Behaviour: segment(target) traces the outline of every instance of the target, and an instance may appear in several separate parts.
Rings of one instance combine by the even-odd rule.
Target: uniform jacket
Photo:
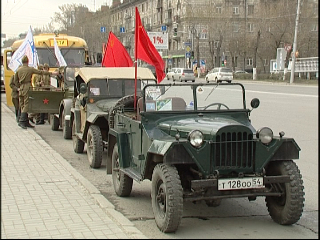
[[[21,96],[25,96],[27,93],[31,85],[31,81],[33,73],[34,74],[38,74],[51,75],[51,73],[47,71],[40,70],[24,65],[20,67],[15,74],[15,79],[14,81],[19,83],[19,89],[20,87],[19,95]]]
[[[10,78],[10,82],[9,84],[12,90],[11,94],[12,98],[19,98],[19,93],[18,88],[15,82],[14,81],[14,75]]]

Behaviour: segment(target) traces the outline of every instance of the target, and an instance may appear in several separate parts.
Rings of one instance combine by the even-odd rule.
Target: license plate
[[[218,182],[218,190],[232,190],[245,189],[260,188],[264,188],[263,181],[263,177],[248,177],[246,178],[237,178],[219,179]]]

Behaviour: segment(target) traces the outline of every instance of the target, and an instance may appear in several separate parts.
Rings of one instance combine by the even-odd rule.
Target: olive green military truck
[[[69,67],[65,67],[63,73],[57,77],[63,79],[63,86],[58,86],[58,79],[52,78],[51,82],[56,85],[49,88],[45,87],[34,87],[29,90],[29,112],[34,113],[48,113],[48,120],[51,124],[51,129],[56,132],[61,126],[63,133],[63,137],[66,139],[71,139],[70,112],[72,105],[73,98],[74,94],[74,82],[75,68]]]
[[[107,159],[107,174],[112,174],[113,183],[116,194],[123,197],[129,196],[132,190],[133,179],[138,182],[146,179],[151,180],[151,197],[152,207],[156,223],[159,229],[164,232],[175,232],[178,228],[182,218],[184,201],[204,201],[209,207],[217,207],[224,198],[246,198],[250,201],[254,201],[258,197],[265,197],[266,206],[271,217],[276,222],[283,225],[290,225],[296,223],[302,215],[304,203],[304,189],[302,177],[298,168],[293,159],[298,159],[300,149],[295,140],[289,137],[284,137],[284,132],[275,133],[268,127],[262,126],[255,128],[251,122],[250,117],[251,111],[259,106],[259,99],[253,97],[249,107],[247,104],[244,85],[237,83],[218,83],[176,84],[162,84],[165,90],[161,91],[158,85],[146,85],[142,92],[142,97],[138,99],[136,110],[132,112],[130,106],[117,107],[113,111],[114,124],[109,128]]]
[[[113,107],[130,105],[134,101],[135,85],[135,68],[131,67],[115,67],[111,68],[101,67],[84,67],[78,69],[75,74],[74,90],[75,90],[73,105],[71,112],[70,124],[72,125],[72,132],[73,148],[76,153],[84,153],[85,143],[89,163],[91,168],[100,168],[103,160],[103,152],[108,146],[109,124],[114,120],[108,116]],[[137,96],[141,96],[141,90],[142,86],[151,83],[155,84],[156,80],[150,69],[138,67],[137,70]]]

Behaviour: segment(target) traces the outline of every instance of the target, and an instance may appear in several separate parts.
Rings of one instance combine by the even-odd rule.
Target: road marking
[[[280,95],[295,96],[306,97],[311,97],[318,98],[318,95],[312,95],[300,94],[284,93],[267,92],[259,91],[250,90],[246,90],[246,94],[247,92],[256,93],[263,93],[267,94]]]

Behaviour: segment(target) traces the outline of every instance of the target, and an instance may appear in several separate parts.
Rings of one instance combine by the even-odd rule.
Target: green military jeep
[[[283,225],[290,225],[296,223],[302,215],[304,203],[304,188],[301,174],[296,164],[292,159],[298,159],[300,149],[294,139],[284,137],[284,132],[280,131],[276,137],[270,128],[266,127],[255,128],[251,123],[250,116],[251,111],[259,106],[259,99],[255,98],[251,100],[250,110],[247,106],[244,85],[237,83],[224,83],[212,84],[162,84],[166,91],[160,91],[158,85],[148,85],[144,87],[141,98],[137,101],[136,118],[126,112],[128,107],[114,109],[114,121],[113,128],[109,130],[109,140],[107,164],[107,174],[112,174],[114,188],[117,195],[124,197],[129,196],[132,190],[133,180],[140,181],[147,179],[151,180],[151,198],[153,211],[158,228],[164,232],[175,232],[180,224],[183,212],[183,201],[204,201],[207,205],[212,207],[219,206],[221,199],[247,197],[251,202],[260,196],[264,196],[269,214],[274,221]]]
[[[112,68],[98,67],[84,67],[79,69],[75,74],[75,85],[74,104],[71,110],[71,118],[72,130],[73,148],[76,153],[83,153],[85,144],[87,144],[87,149],[88,160],[91,168],[100,168],[102,163],[104,149],[108,147],[108,141],[109,123],[114,120],[109,118],[110,108],[120,105],[127,105],[134,101],[135,81],[135,72],[133,67],[116,67]],[[137,68],[137,91],[140,96],[141,92],[141,85],[145,85],[149,83],[156,83],[155,77],[149,69],[145,68]]]

